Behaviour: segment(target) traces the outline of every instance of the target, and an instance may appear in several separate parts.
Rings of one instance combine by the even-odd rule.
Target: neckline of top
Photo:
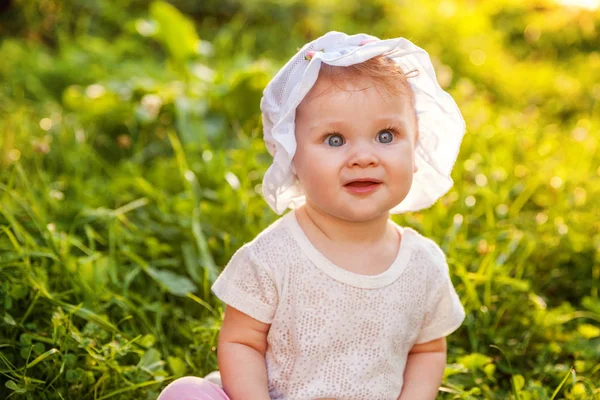
[[[298,221],[294,209],[282,218],[283,222],[295,240],[311,262],[323,272],[332,278],[340,282],[356,287],[367,289],[381,288],[397,280],[406,267],[410,258],[411,250],[411,242],[414,240],[416,232],[409,228],[402,227],[394,223],[394,225],[399,231],[402,237],[399,249],[395,258],[391,265],[384,271],[375,275],[368,275],[356,273],[343,268],[333,262],[317,249],[306,235]]]

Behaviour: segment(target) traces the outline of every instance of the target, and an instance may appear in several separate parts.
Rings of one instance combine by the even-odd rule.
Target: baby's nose
[[[356,150],[352,153],[348,161],[349,167],[357,166],[362,167],[374,166],[378,165],[378,158],[375,149],[371,146],[365,145],[357,146]]]

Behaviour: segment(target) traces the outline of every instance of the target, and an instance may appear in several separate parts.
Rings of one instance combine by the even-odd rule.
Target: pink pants
[[[220,376],[219,372],[214,371],[204,378],[194,377],[189,376],[177,379],[168,385],[159,395],[158,400],[230,400],[222,388]]]

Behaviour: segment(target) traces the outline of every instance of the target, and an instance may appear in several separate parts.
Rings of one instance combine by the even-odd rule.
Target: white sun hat
[[[305,45],[287,62],[265,88],[260,105],[262,115],[265,143],[274,160],[264,176],[262,188],[264,198],[276,213],[281,214],[288,208],[295,209],[305,203],[306,199],[295,173],[292,162],[296,150],[295,129],[295,117],[296,109],[317,80],[322,63],[334,66],[347,66],[360,63],[380,55],[385,55],[396,63],[404,72],[417,71],[416,76],[407,79],[414,94],[418,128],[418,139],[416,144],[415,161],[417,168],[410,191],[404,200],[390,211],[396,213],[415,211],[431,206],[452,187],[451,171],[456,160],[465,130],[465,122],[453,98],[439,86],[428,53],[404,38],[382,40],[366,34],[348,35],[344,33],[332,31]]]

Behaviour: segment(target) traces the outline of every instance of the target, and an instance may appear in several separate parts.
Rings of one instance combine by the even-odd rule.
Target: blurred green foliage
[[[433,208],[397,218],[440,243],[447,253],[455,283],[469,315],[463,327],[449,339],[449,363],[440,399],[600,399],[600,161],[598,134],[600,119],[600,12],[546,1],[497,0],[482,2],[454,0],[412,2],[398,1],[251,0],[146,2],[141,0],[105,1],[14,0],[0,13],[0,296],[0,398],[47,399],[154,399],[168,381],[185,374],[202,375],[216,368],[215,345],[223,308],[210,293],[210,285],[234,251],[277,218],[259,195],[262,175],[270,162],[261,140],[259,101],[263,87],[299,46],[327,31],[366,32],[381,37],[405,36],[431,53],[441,84],[457,99],[469,127],[454,173],[455,187]]]

